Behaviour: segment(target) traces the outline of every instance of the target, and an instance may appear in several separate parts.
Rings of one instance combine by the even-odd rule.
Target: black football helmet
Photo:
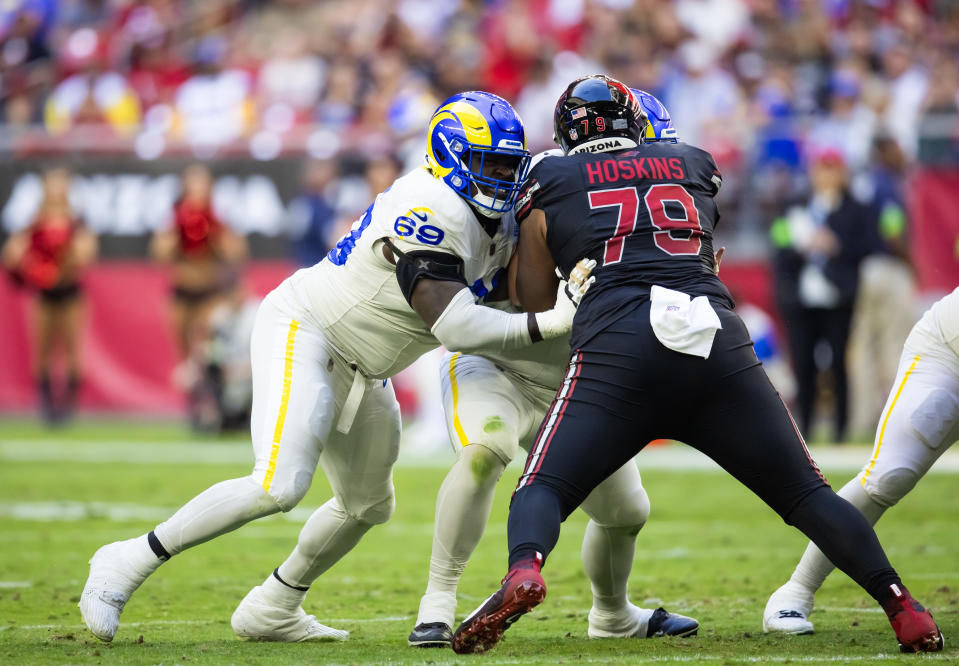
[[[597,140],[620,138],[628,139],[638,144],[642,141],[643,132],[648,120],[638,100],[629,88],[622,82],[602,74],[594,74],[573,81],[559,98],[554,113],[554,140],[567,153],[578,146],[589,143],[598,150],[609,150],[609,145]]]

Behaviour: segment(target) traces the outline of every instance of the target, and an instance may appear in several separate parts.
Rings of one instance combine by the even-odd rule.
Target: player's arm
[[[556,264],[546,243],[546,219],[544,211],[540,209],[533,209],[523,223],[516,252],[515,271],[515,295],[519,306],[530,311],[541,311],[552,307],[556,299],[557,287],[560,281],[555,272]]]
[[[420,281],[412,294],[411,305],[429,326],[436,338],[450,350],[471,353],[506,351],[527,346],[538,341],[564,336],[569,333],[576,307],[564,294],[561,300],[554,297],[555,307],[545,312],[509,313],[476,304],[472,293],[465,285],[458,289],[450,282],[425,279]]]
[[[487,351],[506,351],[527,346],[535,342],[568,334],[575,308],[568,298],[559,299],[555,307],[546,312],[513,314],[476,304],[475,299],[465,280],[461,258],[450,253],[426,250],[403,252],[394,246],[390,251],[395,262],[398,283],[411,306],[429,327],[438,340],[450,350],[472,353]]]
[[[722,174],[717,166],[713,157],[708,151],[690,146],[695,165],[694,171],[702,184],[705,190],[710,196],[715,197],[719,192],[722,186],[723,182]]]

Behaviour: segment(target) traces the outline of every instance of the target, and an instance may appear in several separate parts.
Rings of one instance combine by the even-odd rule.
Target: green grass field
[[[816,635],[803,637],[766,636],[761,632],[761,612],[768,594],[787,578],[806,541],[731,479],[717,471],[670,469],[645,452],[638,458],[653,505],[651,520],[640,535],[631,586],[631,598],[642,605],[660,605],[699,618],[702,627],[698,638],[592,641],[585,637],[590,596],[578,555],[585,522],[580,513],[570,519],[545,571],[550,593],[543,605],[512,628],[500,646],[488,654],[460,658],[451,652],[408,648],[406,642],[425,583],[435,496],[452,455],[445,452],[429,463],[404,462],[396,471],[397,511],[391,522],[370,532],[358,548],[317,582],[307,598],[307,610],[329,624],[352,632],[346,644],[251,644],[236,640],[228,622],[233,609],[249,588],[259,583],[288,553],[307,514],[327,498],[330,490],[320,474],[305,502],[289,515],[267,518],[174,558],[144,585],[129,604],[114,644],[104,645],[85,632],[76,603],[87,573],[87,559],[99,545],[145,532],[191,496],[216,481],[249,473],[249,445],[242,439],[195,441],[177,426],[134,423],[84,424],[54,433],[9,418],[0,423],[0,664],[124,663],[137,664],[460,663],[790,663],[959,662],[959,476],[935,472],[879,524],[879,534],[892,560],[915,595],[932,608],[947,638],[946,651],[938,655],[900,655],[886,618],[866,595],[841,574],[833,574],[817,598]],[[505,532],[508,498],[519,469],[510,467],[501,483],[488,530],[461,583],[459,615],[465,615],[496,587],[505,567]],[[825,470],[836,488],[854,474],[853,467]],[[868,450],[858,448],[848,458],[863,461]]]

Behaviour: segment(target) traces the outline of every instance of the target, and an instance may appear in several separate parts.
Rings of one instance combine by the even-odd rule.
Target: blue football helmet
[[[678,134],[672,123],[670,114],[660,100],[653,95],[642,90],[630,88],[639,101],[642,108],[646,113],[649,121],[645,129],[643,139],[645,143],[663,142],[678,143]]]
[[[428,125],[426,161],[431,172],[474,206],[479,213],[489,218],[498,218],[512,208],[526,175],[530,160],[522,121],[507,101],[491,93],[474,91],[455,94],[444,102],[434,113]]]

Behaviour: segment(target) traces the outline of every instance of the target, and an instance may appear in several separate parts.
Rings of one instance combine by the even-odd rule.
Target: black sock
[[[901,606],[897,602],[901,599],[910,599],[912,596],[896,575],[895,581],[885,584],[877,585],[875,592],[870,592],[888,614],[894,610],[898,610]]]
[[[509,564],[510,569],[527,561],[539,561],[541,565],[555,546],[559,536],[562,519],[563,519],[559,494],[551,488],[542,484],[533,484],[519,489],[514,495],[511,502],[508,521]]]
[[[309,590],[309,586],[303,587],[299,586],[295,586],[283,580],[280,576],[277,569],[274,570],[273,575],[275,579],[285,586],[295,590],[304,592]]]
[[[147,535],[149,547],[160,561],[167,561],[171,556],[169,552],[164,547],[156,536],[153,530]]]

